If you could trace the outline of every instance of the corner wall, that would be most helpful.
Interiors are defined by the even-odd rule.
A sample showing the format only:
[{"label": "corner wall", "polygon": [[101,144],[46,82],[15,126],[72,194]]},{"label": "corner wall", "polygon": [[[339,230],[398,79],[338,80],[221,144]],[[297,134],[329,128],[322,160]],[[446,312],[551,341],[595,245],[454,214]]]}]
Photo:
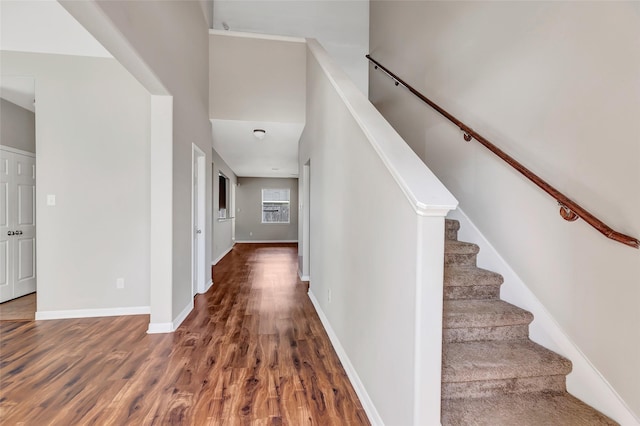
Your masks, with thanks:
[{"label": "corner wall", "polygon": [[[635,2],[441,2],[371,1],[371,53],[373,57],[607,223],[615,229],[636,237],[640,236],[640,121],[640,54],[640,10]],[[559,218],[557,203],[475,142],[465,143],[458,129],[378,71],[370,70],[370,99],[459,200],[467,215],[535,294],[566,333],[638,416],[640,409],[640,337],[638,330],[640,290],[640,252],[607,239],[582,221],[568,223]]]},{"label": "corner wall", "polygon": [[307,121],[299,146],[299,164],[302,171],[302,190],[309,209],[309,238],[304,237],[302,255],[309,253],[310,271],[310,296],[372,424],[379,425],[438,424],[440,419],[444,234],[444,216],[458,203],[315,40],[307,39]]},{"label": "corner wall", "polygon": [[[106,17],[130,50],[135,52],[135,57],[126,57],[119,52],[112,52],[116,58],[126,63],[132,73],[141,79],[141,68],[153,75],[152,84],[144,86],[152,93],[173,96],[173,114],[172,133],[173,137],[172,168],[164,171],[172,175],[171,199],[172,205],[171,215],[172,223],[170,231],[172,237],[171,252],[171,292],[163,297],[163,302],[171,305],[171,319],[164,316],[156,320],[164,327],[172,321],[174,326],[184,318],[193,305],[191,268],[192,234],[191,223],[192,143],[196,144],[206,155],[205,161],[207,165],[206,212],[207,217],[205,233],[207,237],[205,265],[211,264],[212,199],[211,176],[211,131],[208,113],[208,26],[200,1],[92,1],[98,10],[97,14]],[[62,4],[77,17],[79,7],[72,1]],[[90,28],[99,42],[104,38],[103,27]]]},{"label": "corner wall", "polygon": [[[114,59],[12,52],[0,52],[2,74],[31,75],[35,77],[38,102],[36,120],[37,184],[36,188],[37,256],[37,306],[39,319],[74,316],[79,311],[89,316],[106,309],[110,313],[149,313],[149,141],[150,137],[149,120],[150,97],[141,85]],[[49,194],[56,195],[56,206],[46,206],[46,199]],[[117,278],[125,278],[125,288],[116,288]]]}]

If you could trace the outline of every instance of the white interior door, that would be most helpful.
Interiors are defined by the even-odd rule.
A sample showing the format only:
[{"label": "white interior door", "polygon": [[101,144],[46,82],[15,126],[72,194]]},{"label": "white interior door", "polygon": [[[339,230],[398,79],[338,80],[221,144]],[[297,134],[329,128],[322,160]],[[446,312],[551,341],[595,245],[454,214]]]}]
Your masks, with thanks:
[{"label": "white interior door", "polygon": [[9,208],[9,199],[13,194],[13,177],[10,171],[10,164],[13,160],[12,154],[0,149],[0,251],[0,302],[13,299],[13,284],[11,276],[13,261],[13,253],[10,246],[13,244],[12,228],[9,222],[10,217]]},{"label": "white interior door", "polygon": [[205,155],[197,146],[193,145],[192,168],[193,172],[192,187],[192,227],[193,231],[192,252],[192,294],[194,295],[199,292],[204,292],[205,282],[205,237],[204,233],[205,223],[205,179],[206,175],[205,164]]},{"label": "white interior door", "polygon": [[36,179],[35,172],[35,158],[31,156],[0,150],[0,195],[2,202],[0,209],[0,264],[2,272],[0,276],[0,302],[19,297],[36,291],[36,257],[35,190]]}]

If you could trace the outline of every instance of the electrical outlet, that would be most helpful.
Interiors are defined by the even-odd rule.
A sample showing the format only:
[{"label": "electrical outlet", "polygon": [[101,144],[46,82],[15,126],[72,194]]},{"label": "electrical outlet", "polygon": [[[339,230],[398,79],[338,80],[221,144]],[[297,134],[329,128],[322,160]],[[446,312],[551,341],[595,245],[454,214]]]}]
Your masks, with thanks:
[{"label": "electrical outlet", "polygon": [[331,303],[332,301],[332,293],[331,289],[328,289],[327,292],[327,299],[328,303]]},{"label": "electrical outlet", "polygon": [[123,289],[125,285],[124,280],[124,278],[118,278],[116,281],[116,287],[119,289]]},{"label": "electrical outlet", "polygon": [[252,236],[253,236],[253,232],[250,232],[249,235]]}]

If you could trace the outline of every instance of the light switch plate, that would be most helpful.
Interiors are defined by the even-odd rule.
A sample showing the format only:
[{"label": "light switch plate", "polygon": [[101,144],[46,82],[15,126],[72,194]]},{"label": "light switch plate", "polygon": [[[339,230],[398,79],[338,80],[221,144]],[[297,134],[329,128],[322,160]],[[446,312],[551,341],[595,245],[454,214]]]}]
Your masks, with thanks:
[{"label": "light switch plate", "polygon": [[56,196],[53,194],[49,194],[48,193],[46,203],[47,201],[47,206],[55,206],[56,204]]}]

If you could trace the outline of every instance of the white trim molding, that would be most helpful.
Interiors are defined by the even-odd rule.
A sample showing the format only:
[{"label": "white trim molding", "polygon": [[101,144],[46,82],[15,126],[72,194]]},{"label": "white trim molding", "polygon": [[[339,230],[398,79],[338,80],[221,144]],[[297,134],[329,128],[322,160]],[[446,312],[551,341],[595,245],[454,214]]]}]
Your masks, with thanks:
[{"label": "white trim molding", "polygon": [[178,328],[191,312],[194,308],[194,303],[193,298],[192,298],[187,306],[180,313],[173,321],[172,326],[173,324],[173,330],[171,331],[175,331]]},{"label": "white trim molding", "polygon": [[209,280],[205,286],[205,288],[203,292],[199,293],[200,294],[205,294],[213,285],[213,279],[209,279]]},{"label": "white trim molding", "polygon": [[22,150],[8,146],[4,145],[0,145],[0,150],[6,151],[11,153],[23,155],[30,157],[36,158],[36,154],[32,152]]},{"label": "white trim molding", "polygon": [[236,243],[243,244],[241,243],[248,244],[262,244],[275,243],[273,244],[282,243],[298,243],[298,240],[237,240]]},{"label": "white trim molding", "polygon": [[342,346],[337,336],[332,328],[328,319],[322,310],[313,292],[310,289],[308,296],[312,303],[338,356],[357,395],[365,411],[369,420],[373,426],[384,426],[384,423],[352,364],[346,352]]},{"label": "white trim molding", "polygon": [[235,242],[233,242],[231,246],[219,256],[212,262],[212,266],[214,266],[226,256],[232,250],[235,245]]},{"label": "white trim molding", "polygon": [[619,395],[574,342],[569,337],[538,298],[534,295],[524,282],[471,221],[465,213],[459,209],[449,213],[448,218],[460,221],[459,239],[477,244],[480,248],[478,263],[480,267],[494,271],[504,276],[504,283],[500,293],[502,299],[529,311],[534,315],[534,320],[530,326],[530,339],[568,358],[573,363],[573,370],[567,377],[567,390],[572,394],[603,413],[622,425],[640,425],[640,421]]},{"label": "white trim molding", "polygon": [[300,43],[306,43],[306,39],[304,38],[289,36],[267,34],[235,31],[215,29],[209,29],[209,34],[211,35],[226,36],[244,38],[248,38],[268,40],[279,41],[293,42]]},{"label": "white trim molding", "polygon": [[147,332],[147,334],[153,334],[170,333],[174,331],[172,323],[150,323]]},{"label": "white trim molding", "polygon": [[151,334],[170,333],[174,332],[182,323],[187,317],[194,308],[194,303],[192,298],[190,302],[170,324],[169,322],[163,323],[150,323],[146,334]]},{"label": "white trim molding", "polygon": [[50,320],[63,319],[82,318],[101,317],[120,316],[137,315],[150,314],[150,306],[138,306],[136,307],[106,308],[92,309],[63,310],[51,311],[37,311],[35,314],[35,320]]}]

